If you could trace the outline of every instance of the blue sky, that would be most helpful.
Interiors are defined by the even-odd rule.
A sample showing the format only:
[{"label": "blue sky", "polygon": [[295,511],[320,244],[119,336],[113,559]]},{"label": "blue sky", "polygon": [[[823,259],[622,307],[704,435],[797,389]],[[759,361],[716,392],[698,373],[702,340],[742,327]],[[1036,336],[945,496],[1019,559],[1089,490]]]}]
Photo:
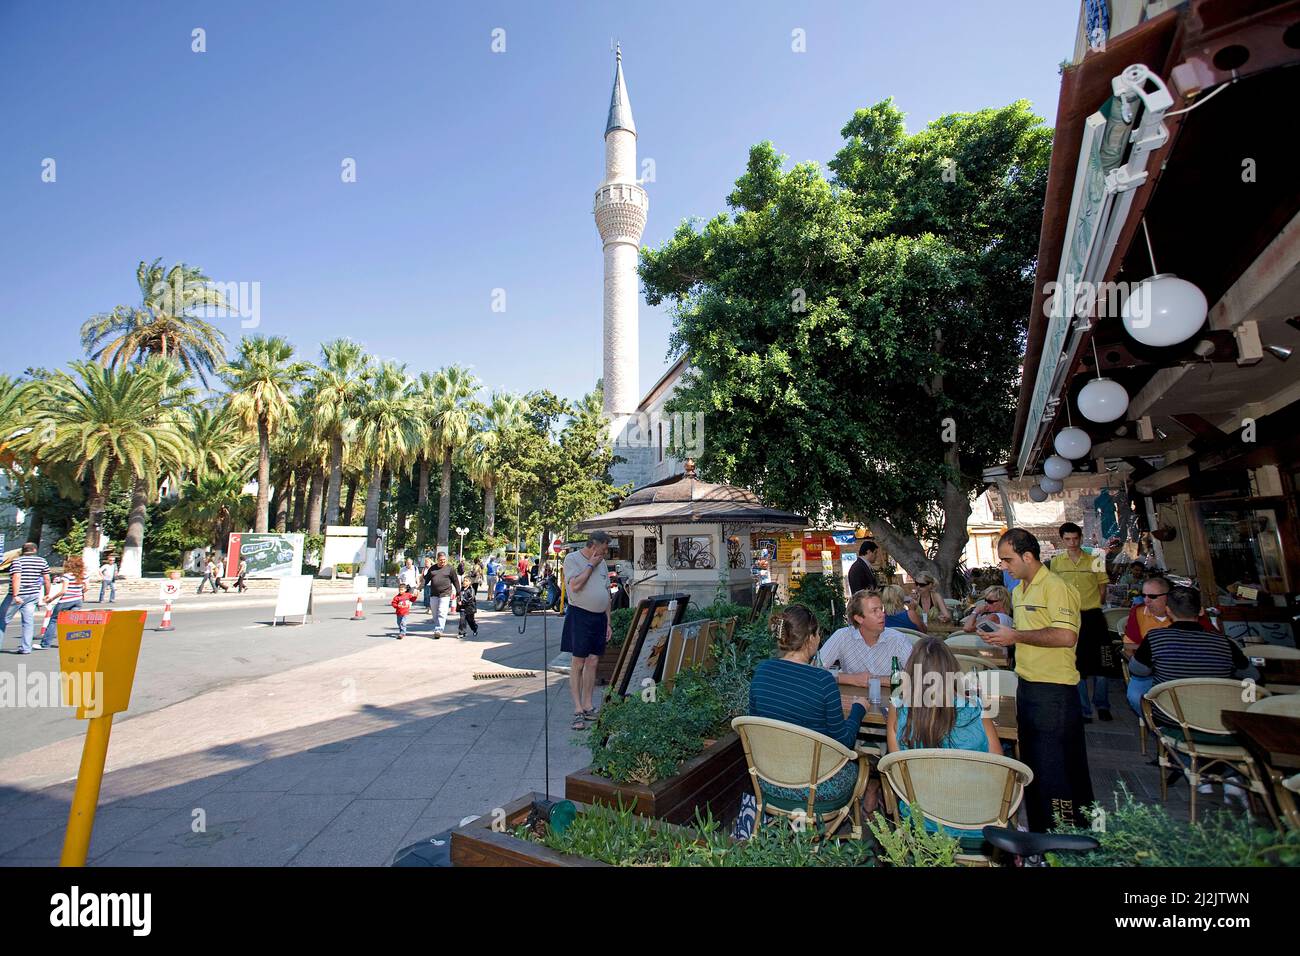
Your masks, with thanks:
[{"label": "blue sky", "polygon": [[[488,387],[521,391],[545,386],[570,397],[586,392],[600,375],[601,252],[590,203],[603,174],[603,132],[612,79],[611,37],[620,38],[641,156],[656,161],[645,245],[660,245],[684,218],[717,214],[753,143],[769,138],[794,161],[830,159],[852,111],[893,95],[914,131],[944,113],[979,109],[1026,97],[1050,125],[1059,89],[1058,63],[1071,54],[1079,4],[1066,0],[681,3],[179,2],[61,2],[6,0],[0,4],[0,131],[0,286],[5,292],[5,345],[0,371],[16,373],[31,365],[58,366],[81,355],[77,329],[88,315],[138,301],[133,272],[139,259],[194,263],[219,282],[260,282],[260,333],[286,335],[311,360],[330,337],[349,336],[419,372],[455,362],[471,366]],[[644,392],[664,370],[671,315],[641,304],[641,387]],[[194,28],[206,30],[207,53],[191,51]],[[356,183],[341,182],[343,159],[356,160]],[[44,159],[55,159],[57,181],[41,182]],[[806,53],[791,51],[794,29],[806,31]],[[491,52],[495,28],[505,30],[505,53]],[[221,323],[233,343],[245,332],[229,318]],[[494,289],[505,289],[505,312],[492,311]]]}]

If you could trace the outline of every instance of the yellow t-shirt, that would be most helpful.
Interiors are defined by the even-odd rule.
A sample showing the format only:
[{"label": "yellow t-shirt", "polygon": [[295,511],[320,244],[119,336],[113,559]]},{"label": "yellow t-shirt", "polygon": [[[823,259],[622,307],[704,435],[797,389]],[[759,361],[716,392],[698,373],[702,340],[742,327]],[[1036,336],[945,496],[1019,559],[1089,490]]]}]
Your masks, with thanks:
[{"label": "yellow t-shirt", "polygon": [[1098,586],[1106,586],[1110,581],[1104,569],[1105,558],[1083,550],[1077,563],[1071,558],[1067,550],[1053,557],[1050,563],[1050,570],[1061,577],[1078,592],[1080,600],[1080,610],[1101,609],[1101,603]]},{"label": "yellow t-shirt", "polygon": [[[1078,592],[1060,576],[1044,565],[1030,582],[1021,581],[1012,593],[1015,626],[1017,630],[1033,630],[1050,627],[1065,628],[1077,636],[1080,628],[1080,604]],[[1042,647],[1016,643],[1016,672],[1020,678],[1030,681],[1074,685],[1080,680],[1075,661],[1075,647]]]}]

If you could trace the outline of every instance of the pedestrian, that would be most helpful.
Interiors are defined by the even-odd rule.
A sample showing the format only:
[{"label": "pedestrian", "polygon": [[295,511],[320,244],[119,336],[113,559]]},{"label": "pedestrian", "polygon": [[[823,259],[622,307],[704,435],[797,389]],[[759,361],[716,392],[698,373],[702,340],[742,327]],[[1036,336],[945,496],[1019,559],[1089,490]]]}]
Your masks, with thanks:
[{"label": "pedestrian", "polygon": [[42,648],[50,648],[57,647],[57,627],[60,615],[66,611],[74,611],[82,606],[85,585],[84,572],[84,564],[82,558],[74,555],[65,560],[63,571],[54,582],[50,592],[43,603],[53,609],[42,639]]},{"label": "pedestrian", "polygon": [[521,584],[526,582],[529,566],[528,560],[526,556],[521,554],[517,564],[518,578]]},{"label": "pedestrian", "polygon": [[50,568],[48,562],[37,554],[37,544],[27,541],[22,547],[22,554],[12,564],[10,578],[13,601],[5,614],[5,626],[15,613],[19,614],[22,628],[19,654],[31,654],[35,628],[35,613],[38,605],[50,589]]},{"label": "pedestrian", "polygon": [[413,559],[407,558],[403,567],[399,574],[399,585],[407,587],[413,592],[419,580],[419,573],[417,570]]},{"label": "pedestrian", "polygon": [[1073,522],[1064,522],[1057,530],[1065,550],[1053,557],[1049,566],[1051,571],[1063,578],[1078,593],[1080,609],[1080,628],[1075,661],[1081,677],[1078,685],[1084,724],[1091,723],[1094,706],[1101,722],[1113,720],[1109,705],[1108,683],[1104,659],[1112,641],[1112,635],[1102,610],[1109,579],[1105,569],[1105,556],[1092,554],[1082,549],[1082,528]]},{"label": "pedestrian", "polygon": [[98,603],[103,604],[105,589],[109,590],[110,603],[115,603],[116,597],[117,558],[111,553],[105,557],[104,562],[100,569],[101,581],[101,586]]},{"label": "pedestrian", "polygon": [[[210,556],[206,568],[206,580],[210,585],[212,593],[216,593],[219,587],[222,592],[228,592],[230,587],[223,582],[219,562]],[[199,594],[202,590],[202,581],[199,587]]]},{"label": "pedestrian", "polygon": [[248,571],[248,565],[246,560],[241,557],[238,568],[237,577],[235,583],[236,590],[240,593],[244,593],[247,589],[246,579]]},{"label": "pedestrian", "polygon": [[395,610],[398,630],[397,639],[402,640],[407,632],[407,620],[414,597],[413,589],[408,584],[401,584],[398,592],[390,603]]},{"label": "pedestrian", "polygon": [[486,565],[487,587],[487,594],[490,600],[495,594],[496,584],[499,573],[500,566],[496,559],[495,555],[490,555]]},{"label": "pedestrian", "polygon": [[476,557],[473,563],[472,570],[472,575],[476,594],[485,577],[485,567],[481,557]]},{"label": "pedestrian", "polygon": [[1025,529],[1013,528],[1001,535],[998,544],[1000,562],[1019,582],[1013,594],[1013,627],[987,622],[993,630],[976,632],[988,644],[1016,650],[1017,696],[1016,708],[1021,760],[1032,769],[1033,779],[1024,792],[1029,830],[1045,833],[1055,825],[1055,816],[1062,815],[1067,825],[1089,826],[1081,810],[1094,802],[1088,767],[1075,652],[1080,625],[1079,596],[1075,589],[1041,562],[1038,539]]},{"label": "pedestrian", "polygon": [[476,620],[476,583],[471,579],[465,579],[458,597],[459,610],[460,614],[458,630],[458,638],[465,639],[467,625],[477,637],[478,631]]},{"label": "pedestrian", "polygon": [[425,606],[427,611],[432,615],[432,576],[434,565],[432,558],[425,557],[421,577],[422,586]]},{"label": "pedestrian", "polygon": [[611,634],[610,599],[606,559],[609,552],[610,535],[602,531],[593,531],[588,536],[585,546],[568,554],[565,559],[564,570],[567,592],[567,603],[560,650],[571,653],[570,676],[570,690],[574,708],[573,731],[586,730],[586,722],[596,717],[593,698],[598,664]]},{"label": "pedestrian", "polygon": [[460,591],[460,580],[455,568],[449,564],[446,552],[437,552],[436,563],[429,578],[434,602],[433,608],[435,629],[434,639],[440,639],[444,633],[452,599]]},{"label": "pedestrian", "polygon": [[848,574],[848,582],[850,595],[863,590],[877,590],[877,579],[871,562],[875,560],[878,549],[877,543],[869,539],[863,541],[859,548],[858,557],[850,567]]}]

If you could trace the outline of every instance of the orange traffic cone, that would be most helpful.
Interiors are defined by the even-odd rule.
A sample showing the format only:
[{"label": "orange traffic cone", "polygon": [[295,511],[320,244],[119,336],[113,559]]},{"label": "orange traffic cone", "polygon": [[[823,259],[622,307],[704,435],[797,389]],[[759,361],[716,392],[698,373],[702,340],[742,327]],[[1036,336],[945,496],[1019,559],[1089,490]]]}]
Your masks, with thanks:
[{"label": "orange traffic cone", "polygon": [[362,595],[358,594],[357,599],[356,608],[352,620],[364,620],[365,616],[363,610],[363,600]]},{"label": "orange traffic cone", "polygon": [[171,620],[172,604],[169,598],[165,603],[162,619],[158,630],[166,631],[175,629]]}]

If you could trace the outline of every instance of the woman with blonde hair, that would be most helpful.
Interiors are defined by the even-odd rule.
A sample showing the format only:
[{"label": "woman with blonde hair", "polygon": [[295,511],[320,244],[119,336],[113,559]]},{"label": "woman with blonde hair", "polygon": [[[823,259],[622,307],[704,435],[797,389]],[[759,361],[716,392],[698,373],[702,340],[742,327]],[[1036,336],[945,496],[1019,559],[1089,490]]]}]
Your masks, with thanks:
[{"label": "woman with blonde hair", "polygon": [[982,592],[980,601],[962,623],[963,632],[973,633],[978,625],[986,620],[1010,627],[1014,626],[1011,597],[1009,591],[1001,585],[995,585],[987,588]]},{"label": "woman with blonde hair", "polygon": [[891,584],[880,588],[880,595],[886,616],[885,627],[912,629],[927,634],[925,622],[906,596],[904,589],[900,586]]},{"label": "woman with blonde hair", "polygon": [[51,590],[42,603],[53,608],[53,612],[42,636],[42,648],[57,647],[57,623],[62,612],[75,610],[81,607],[84,595],[85,579],[83,559],[79,556],[73,555],[65,559],[63,571],[53,583]]},{"label": "woman with blonde hair", "polygon": [[924,615],[925,621],[933,620],[933,616],[936,612],[939,619],[945,623],[952,623],[952,617],[947,605],[942,596],[936,591],[934,579],[927,574],[922,573],[915,578],[917,588],[915,597],[918,608]]}]

